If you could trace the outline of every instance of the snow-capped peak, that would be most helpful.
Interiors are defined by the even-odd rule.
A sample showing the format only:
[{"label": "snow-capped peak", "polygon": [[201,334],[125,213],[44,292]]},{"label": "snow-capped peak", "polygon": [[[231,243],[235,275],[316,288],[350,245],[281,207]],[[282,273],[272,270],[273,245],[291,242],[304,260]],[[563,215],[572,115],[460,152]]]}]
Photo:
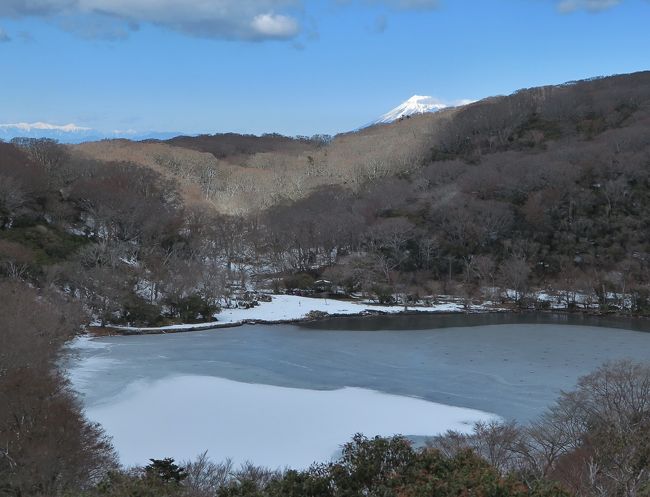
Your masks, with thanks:
[{"label": "snow-capped peak", "polygon": [[447,107],[447,105],[435,98],[430,96],[414,95],[403,103],[382,116],[371,124],[385,124],[390,123],[407,116],[437,111]]},{"label": "snow-capped peak", "polygon": [[71,123],[64,125],[56,125],[43,122],[30,123],[22,122],[20,123],[4,124],[0,124],[0,128],[6,129],[10,128],[23,131],[30,132],[34,130],[41,130],[56,131],[72,133],[83,131],[88,131],[92,128],[81,127]]},{"label": "snow-capped peak", "polygon": [[124,138],[134,140],[157,139],[168,139],[183,133],[178,132],[157,132],[153,131],[141,132],[132,129],[126,130],[103,131],[73,124],[58,125],[45,122],[20,122],[11,124],[0,124],[0,141],[8,141],[16,138],[53,139],[62,143],[80,143],[105,139],[111,139]]}]

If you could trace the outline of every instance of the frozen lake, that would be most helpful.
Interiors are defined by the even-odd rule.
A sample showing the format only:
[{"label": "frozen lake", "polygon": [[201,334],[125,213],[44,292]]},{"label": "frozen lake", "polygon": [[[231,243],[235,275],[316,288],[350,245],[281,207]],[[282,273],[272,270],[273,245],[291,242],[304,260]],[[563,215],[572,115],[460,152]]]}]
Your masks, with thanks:
[{"label": "frozen lake", "polygon": [[79,341],[75,348],[79,352],[69,367],[73,385],[80,392],[90,418],[104,424],[125,464],[146,463],[149,457],[189,458],[207,449],[214,460],[232,456],[236,463],[249,459],[262,465],[305,467],[315,460],[326,461],[353,433],[427,435],[450,429],[467,429],[468,423],[497,416],[525,421],[536,417],[556,398],[561,389],[572,389],[577,378],[611,359],[626,358],[650,361],[650,333],[612,327],[638,327],[638,322],[582,320],[566,316],[459,315],[455,316],[411,316],[330,320],[307,326],[254,326],[168,335],[116,337]]}]

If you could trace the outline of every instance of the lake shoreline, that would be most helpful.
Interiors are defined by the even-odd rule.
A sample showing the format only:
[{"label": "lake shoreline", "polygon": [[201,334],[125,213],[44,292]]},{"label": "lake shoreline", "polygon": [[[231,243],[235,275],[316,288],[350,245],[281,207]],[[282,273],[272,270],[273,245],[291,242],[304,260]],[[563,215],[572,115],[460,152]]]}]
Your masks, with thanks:
[{"label": "lake shoreline", "polygon": [[365,318],[381,316],[444,315],[477,314],[502,313],[514,313],[510,310],[496,309],[495,310],[471,311],[446,311],[434,310],[430,311],[410,310],[388,313],[381,311],[364,311],[357,314],[327,314],[316,316],[307,316],[300,318],[280,320],[246,319],[236,322],[221,322],[217,321],[204,323],[171,325],[167,327],[153,328],[145,327],[141,328],[133,327],[105,326],[91,326],[86,328],[86,335],[98,337],[111,336],[131,336],[167,334],[234,328],[250,325],[276,325],[310,323],[339,318]]},{"label": "lake shoreline", "polygon": [[227,328],[249,324],[296,324],[319,320],[325,318],[342,316],[389,315],[410,313],[481,312],[501,309],[491,302],[486,302],[480,305],[469,305],[451,296],[441,296],[437,302],[431,305],[411,306],[382,305],[373,302],[342,300],[327,298],[317,298],[289,295],[271,295],[269,300],[260,301],[257,305],[246,308],[223,308],[218,314],[214,315],[215,321],[192,324],[177,324],[159,327],[129,326],[110,325],[102,327],[95,325],[86,328],[90,333],[102,336],[114,334],[119,335],[135,335],[175,333],[211,329]]},{"label": "lake shoreline", "polygon": [[[518,315],[529,314],[581,316],[599,318],[623,318],[650,324],[650,318],[645,316],[625,314],[614,311],[605,312],[595,309],[520,309],[513,306],[504,305],[498,306],[490,302],[486,302],[467,309],[460,305],[452,309],[445,307],[447,303],[429,308],[415,306],[405,309],[400,306],[391,306],[389,312],[384,305],[379,309],[363,308],[357,312],[324,312],[313,308],[302,315],[288,318],[248,318],[244,317],[231,321],[217,321],[188,324],[179,324],[160,327],[138,327],[109,325],[105,326],[86,326],[86,334],[93,337],[155,335],[234,328],[246,325],[265,325],[300,324],[320,322],[331,319],[352,318],[369,318],[383,316],[453,315],[488,314],[507,314]],[[312,305],[323,299],[302,298],[302,302],[309,301]],[[244,313],[250,309],[235,309]]]}]

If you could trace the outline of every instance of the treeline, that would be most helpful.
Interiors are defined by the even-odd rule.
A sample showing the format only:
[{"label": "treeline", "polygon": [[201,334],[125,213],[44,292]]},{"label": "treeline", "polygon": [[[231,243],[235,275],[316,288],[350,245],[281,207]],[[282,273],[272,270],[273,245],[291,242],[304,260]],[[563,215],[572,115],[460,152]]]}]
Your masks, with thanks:
[{"label": "treeline", "polygon": [[290,153],[299,153],[310,150],[316,147],[326,145],[331,141],[331,137],[327,135],[315,135],[311,137],[302,137],[292,138],[277,134],[267,134],[260,136],[230,133],[211,135],[203,135],[195,137],[178,136],[165,142],[175,146],[209,153],[220,159],[253,155],[259,153],[277,152]]},{"label": "treeline", "polygon": [[85,419],[76,394],[69,389],[68,382],[58,368],[62,345],[75,336],[85,318],[79,306],[57,293],[36,290],[24,284],[0,280],[0,388],[0,495],[13,497],[70,495],[92,487],[110,471],[119,468],[110,442],[99,426],[91,423]]},{"label": "treeline", "polygon": [[434,449],[417,450],[403,437],[369,439],[357,434],[350,443],[344,444],[340,460],[327,464],[316,464],[306,471],[275,471],[246,464],[240,470],[234,470],[229,462],[219,464],[209,461],[205,454],[193,461],[178,466],[172,459],[154,460],[148,466],[130,471],[110,473],[91,495],[116,497],[124,495],[198,497],[384,497],[436,495],[442,497],[455,497],[459,495],[472,495],[526,497],[569,497],[569,493],[549,481],[531,488],[515,475],[502,476],[497,469],[469,450],[448,457]]}]

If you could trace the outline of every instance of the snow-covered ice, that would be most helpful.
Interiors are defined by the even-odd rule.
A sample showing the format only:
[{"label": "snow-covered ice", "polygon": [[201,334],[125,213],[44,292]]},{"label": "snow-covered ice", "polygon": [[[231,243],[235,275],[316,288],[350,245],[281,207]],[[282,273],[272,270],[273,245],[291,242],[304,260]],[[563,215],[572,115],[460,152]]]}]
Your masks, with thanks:
[{"label": "snow-covered ice", "polygon": [[100,351],[111,346],[103,342],[94,341],[90,336],[79,336],[65,345],[70,354],[64,366],[68,378],[77,390],[86,388],[92,384],[93,379],[97,374],[111,369],[118,365],[119,361],[111,357],[107,357],[102,355],[95,355],[85,356],[81,361],[75,360],[75,353],[83,353],[84,350],[95,350]]},{"label": "snow-covered ice", "polygon": [[113,438],[122,463],[129,465],[147,463],[149,458],[173,457],[178,460],[192,458],[206,450],[214,461],[230,457],[236,464],[248,461],[273,468],[282,467],[305,468],[315,461],[326,461],[335,456],[341,445],[358,432],[369,435],[432,435],[451,429],[468,432],[475,421],[493,419],[493,415],[470,409],[447,406],[411,397],[391,395],[359,388],[347,388],[336,390],[313,390],[244,383],[208,376],[175,376],[152,382],[133,382],[116,397],[87,408],[89,418],[100,423]]},{"label": "snow-covered ice", "polygon": [[[423,328],[408,318],[401,329],[365,330],[365,323],[357,330],[348,319],[324,325],[325,329],[290,326],[247,326],[235,329],[161,336],[113,337],[75,340],[78,357],[70,360],[69,376],[91,418],[104,424],[126,463],[145,462],[152,457],[190,458],[207,449],[215,460],[230,456],[239,462],[247,458],[258,464],[305,466],[315,460],[326,460],[356,431],[371,435],[426,435],[452,428],[468,429],[467,423],[489,418],[488,412],[523,422],[535,419],[556,399],[560,391],[573,389],[576,379],[609,360],[647,358],[649,333],[579,325],[584,319],[570,316],[530,322],[527,316],[460,316],[435,318]],[[468,407],[476,411],[454,408],[449,405]]]}]

